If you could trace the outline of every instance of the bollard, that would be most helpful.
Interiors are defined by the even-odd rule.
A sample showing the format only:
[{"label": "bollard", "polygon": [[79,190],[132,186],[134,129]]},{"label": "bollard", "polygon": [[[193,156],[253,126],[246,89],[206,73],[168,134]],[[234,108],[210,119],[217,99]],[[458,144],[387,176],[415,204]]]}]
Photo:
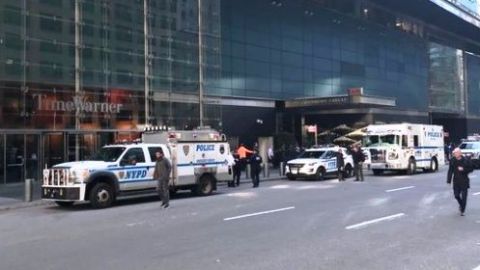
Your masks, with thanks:
[{"label": "bollard", "polygon": [[279,170],[280,176],[283,176],[284,174],[284,162],[280,162]]},{"label": "bollard", "polygon": [[32,201],[33,185],[34,179],[26,179],[25,182],[25,188],[24,201],[26,202],[30,202]]},{"label": "bollard", "polygon": [[251,168],[250,164],[247,164],[246,167],[246,179],[251,179]]}]

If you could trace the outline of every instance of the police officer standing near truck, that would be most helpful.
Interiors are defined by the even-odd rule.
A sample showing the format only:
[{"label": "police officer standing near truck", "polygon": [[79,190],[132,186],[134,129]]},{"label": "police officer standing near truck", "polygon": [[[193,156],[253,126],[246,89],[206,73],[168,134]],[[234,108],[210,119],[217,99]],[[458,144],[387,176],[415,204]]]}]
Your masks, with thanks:
[{"label": "police officer standing near truck", "polygon": [[453,156],[449,163],[449,168],[447,176],[447,182],[449,185],[452,181],[453,176],[453,188],[455,199],[459,202],[459,207],[460,215],[464,216],[467,200],[468,190],[470,187],[470,181],[468,175],[470,173],[473,171],[473,167],[471,161],[465,158],[459,148],[455,148],[453,151]]},{"label": "police officer standing near truck", "polygon": [[345,166],[344,157],[341,149],[339,148],[337,152],[336,158],[336,162],[338,175],[338,180],[341,181],[345,181],[344,176],[344,170]]},{"label": "police officer standing near truck", "polygon": [[261,169],[262,161],[262,159],[258,154],[257,150],[254,150],[253,153],[250,158],[251,174],[252,181],[254,189],[255,187],[256,189],[259,185],[259,177]]},{"label": "police officer standing near truck", "polygon": [[158,182],[157,186],[157,190],[162,201],[162,205],[161,206],[165,208],[169,207],[169,180],[171,169],[171,164],[168,159],[164,157],[163,151],[156,151],[156,162],[153,176]]}]

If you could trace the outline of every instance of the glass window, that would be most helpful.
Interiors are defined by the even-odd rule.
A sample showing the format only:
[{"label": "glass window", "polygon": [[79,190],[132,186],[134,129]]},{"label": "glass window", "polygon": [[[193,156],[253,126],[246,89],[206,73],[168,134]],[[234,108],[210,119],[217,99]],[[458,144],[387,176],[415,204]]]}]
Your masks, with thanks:
[{"label": "glass window", "polygon": [[157,161],[156,160],[156,152],[162,152],[163,154],[163,149],[160,147],[149,147],[148,150],[149,150],[150,160],[153,162]]},{"label": "glass window", "polygon": [[143,163],[145,162],[145,158],[144,153],[142,148],[130,148],[125,154],[122,159],[122,163],[125,163],[129,165],[134,165],[137,163]]},{"label": "glass window", "polygon": [[5,46],[10,49],[19,50],[23,49],[22,39],[21,39],[20,35],[11,33],[5,33]]},{"label": "glass window", "polygon": [[62,32],[62,19],[63,18],[48,14],[41,14],[40,17],[40,29],[47,31],[54,32]]},{"label": "glass window", "polygon": [[12,25],[17,25],[17,26],[21,25],[21,19],[22,21],[21,13],[21,9],[17,7],[11,6],[5,6],[3,10],[3,19],[4,23]]}]

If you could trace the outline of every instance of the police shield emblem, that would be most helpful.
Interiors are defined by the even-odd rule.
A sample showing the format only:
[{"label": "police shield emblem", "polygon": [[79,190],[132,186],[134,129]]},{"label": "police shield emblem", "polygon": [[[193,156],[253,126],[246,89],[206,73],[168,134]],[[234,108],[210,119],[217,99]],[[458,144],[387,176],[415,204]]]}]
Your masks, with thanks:
[{"label": "police shield emblem", "polygon": [[125,175],[125,172],[123,171],[119,171],[118,173],[118,177],[121,179],[123,179]]},{"label": "police shield emblem", "polygon": [[184,145],[183,147],[183,151],[186,157],[188,155],[190,147],[188,146],[190,145]]}]

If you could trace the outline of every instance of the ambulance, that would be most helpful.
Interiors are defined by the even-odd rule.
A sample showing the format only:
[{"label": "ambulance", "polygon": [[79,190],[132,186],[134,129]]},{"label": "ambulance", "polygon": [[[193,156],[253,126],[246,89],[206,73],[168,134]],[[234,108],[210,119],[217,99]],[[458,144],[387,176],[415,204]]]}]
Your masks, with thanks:
[{"label": "ambulance", "polygon": [[386,171],[403,171],[409,174],[413,174],[419,169],[426,171],[433,172],[438,170],[440,164],[444,164],[445,160],[444,149],[444,131],[442,126],[433,125],[403,123],[399,124],[370,125],[365,128],[366,135],[364,139],[364,144],[370,153],[370,162],[369,166],[375,175],[379,175]]},{"label": "ambulance", "polygon": [[142,195],[150,195],[156,191],[157,182],[153,177],[156,152],[161,151],[172,163],[172,170],[169,183],[171,192],[179,190],[189,190],[199,195],[209,195],[215,190],[218,182],[223,181],[229,181],[233,179],[232,173],[233,159],[230,152],[230,148],[225,136],[214,130],[207,128],[187,131],[166,130],[156,127],[146,129],[142,136],[141,142],[122,143],[104,146],[95,156],[88,160],[58,164],[43,171],[42,199],[56,202],[60,206],[70,206],[77,202],[89,202],[93,208],[102,208],[109,207],[117,198]]}]

